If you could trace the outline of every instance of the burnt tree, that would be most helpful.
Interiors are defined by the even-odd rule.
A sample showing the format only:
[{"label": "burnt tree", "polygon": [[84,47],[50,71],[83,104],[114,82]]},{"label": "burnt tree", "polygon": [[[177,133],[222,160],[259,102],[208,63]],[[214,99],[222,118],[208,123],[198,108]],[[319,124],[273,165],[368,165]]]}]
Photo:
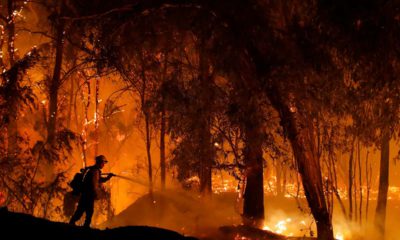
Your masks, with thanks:
[{"label": "burnt tree", "polygon": [[333,240],[333,233],[332,224],[326,203],[323,187],[321,172],[321,168],[317,153],[318,152],[315,145],[314,130],[313,122],[306,113],[302,112],[294,106],[288,106],[281,97],[283,93],[276,92],[276,88],[271,88],[268,92],[269,100],[270,98],[272,104],[279,113],[283,127],[291,144],[301,178],[307,201],[317,225],[318,239],[326,239]]},{"label": "burnt tree", "polygon": [[53,72],[48,88],[49,92],[49,105],[47,133],[47,141],[51,144],[53,143],[55,138],[56,132],[56,123],[58,111],[58,93],[61,83],[61,75],[63,55],[64,45],[65,21],[63,18],[64,1],[60,1],[59,12],[55,13],[54,22],[55,20],[55,41],[54,43],[56,52],[55,53],[55,60]]},{"label": "burnt tree", "polygon": [[386,217],[386,213],[387,199],[389,184],[389,149],[390,135],[387,130],[382,133],[381,148],[380,173],[379,176],[379,187],[377,203],[374,222],[378,230],[383,235],[385,231]]}]

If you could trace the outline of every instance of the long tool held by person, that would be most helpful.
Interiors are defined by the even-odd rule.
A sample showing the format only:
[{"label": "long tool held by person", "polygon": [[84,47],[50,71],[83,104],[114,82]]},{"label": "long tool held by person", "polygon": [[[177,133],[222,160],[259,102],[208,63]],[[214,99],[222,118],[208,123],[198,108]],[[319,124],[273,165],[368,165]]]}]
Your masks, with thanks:
[{"label": "long tool held by person", "polygon": [[114,177],[118,177],[118,178],[122,179],[135,183],[145,186],[147,186],[149,185],[145,182],[140,181],[135,179],[124,176],[119,175],[112,173],[103,173],[100,175],[110,175]]}]

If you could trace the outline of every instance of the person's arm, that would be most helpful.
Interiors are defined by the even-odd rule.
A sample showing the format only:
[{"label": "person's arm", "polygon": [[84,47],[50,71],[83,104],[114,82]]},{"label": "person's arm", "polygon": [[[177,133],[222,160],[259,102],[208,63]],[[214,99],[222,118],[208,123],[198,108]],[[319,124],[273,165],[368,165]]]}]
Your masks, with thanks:
[{"label": "person's arm", "polygon": [[110,173],[106,176],[108,177],[100,177],[100,182],[102,183],[106,182],[112,178],[110,177],[116,176],[112,173]]}]

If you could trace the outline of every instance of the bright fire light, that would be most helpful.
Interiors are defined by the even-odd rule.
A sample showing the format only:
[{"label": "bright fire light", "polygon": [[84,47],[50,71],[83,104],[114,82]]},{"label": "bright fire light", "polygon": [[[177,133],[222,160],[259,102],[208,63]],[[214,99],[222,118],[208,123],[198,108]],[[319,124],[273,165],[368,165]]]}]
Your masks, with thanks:
[{"label": "bright fire light", "polygon": [[[292,222],[292,219],[290,218],[286,218],[288,219],[278,221],[274,226],[273,228],[269,227],[268,225],[264,225],[263,230],[275,232],[275,233],[282,234],[286,233],[288,229],[287,224]],[[294,234],[290,233],[287,235],[291,236]]]},{"label": "bright fire light", "polygon": [[344,237],[341,233],[337,233],[335,236],[336,239],[339,240],[344,240]]},{"label": "bright fire light", "polygon": [[[289,237],[296,235],[291,231],[294,229],[298,228],[299,225],[305,226],[306,224],[307,223],[303,220],[299,221],[294,221],[290,218],[285,218],[287,219],[277,221],[277,222],[278,223],[269,225],[265,224],[262,229],[266,231],[268,231],[287,236],[291,236]],[[335,234],[335,239],[338,240],[343,240],[345,239],[343,233],[339,232]],[[272,226],[274,227],[269,227]]]}]

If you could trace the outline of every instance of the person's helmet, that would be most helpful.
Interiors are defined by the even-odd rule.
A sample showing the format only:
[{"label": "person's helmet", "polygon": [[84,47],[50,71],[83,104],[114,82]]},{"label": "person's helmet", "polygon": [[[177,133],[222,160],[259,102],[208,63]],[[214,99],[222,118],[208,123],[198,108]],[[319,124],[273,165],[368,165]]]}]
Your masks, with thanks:
[{"label": "person's helmet", "polygon": [[109,162],[108,161],[104,155],[99,155],[95,157],[96,164],[105,163]]}]

